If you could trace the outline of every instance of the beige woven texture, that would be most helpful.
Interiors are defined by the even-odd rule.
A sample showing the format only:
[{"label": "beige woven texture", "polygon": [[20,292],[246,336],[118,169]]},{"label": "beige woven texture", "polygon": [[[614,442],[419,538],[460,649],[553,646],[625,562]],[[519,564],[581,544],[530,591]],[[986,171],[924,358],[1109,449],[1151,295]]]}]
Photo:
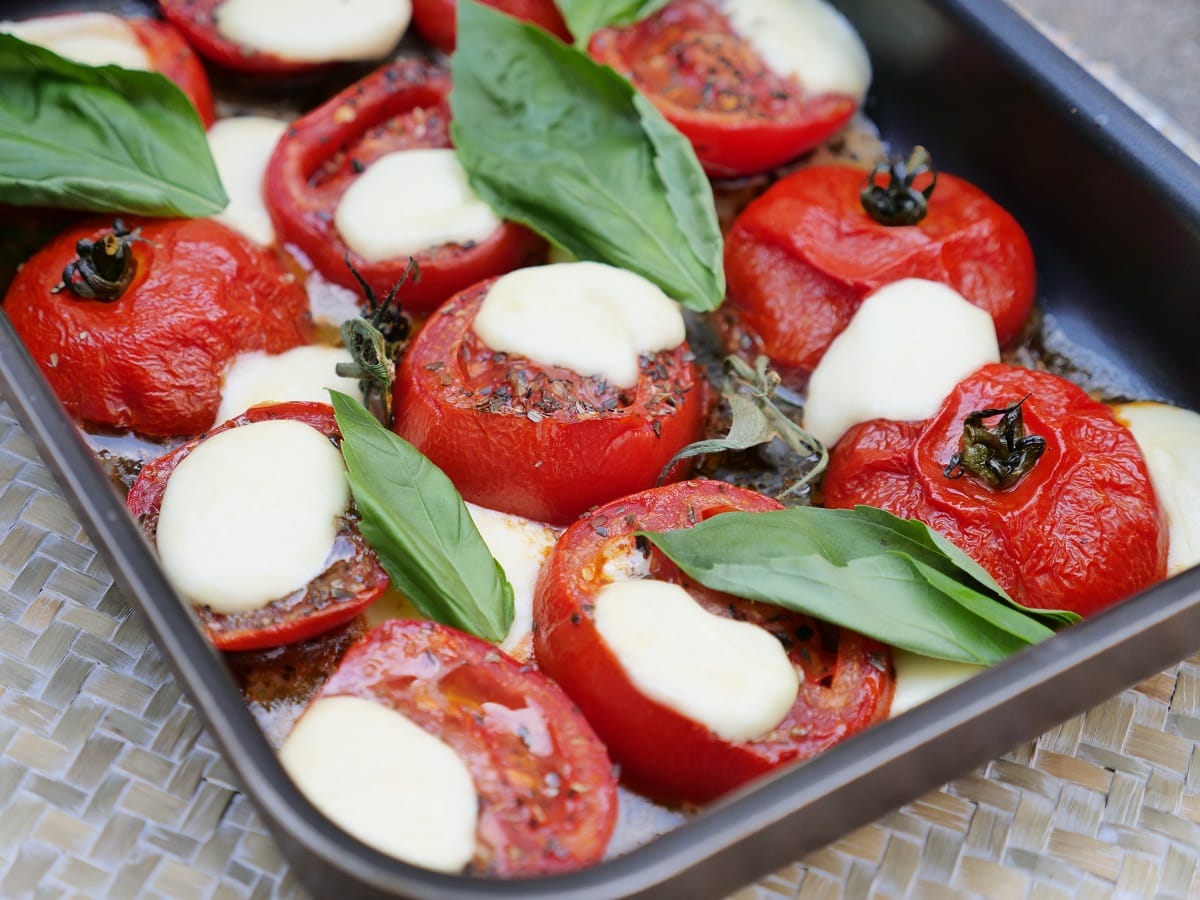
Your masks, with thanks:
[{"label": "beige woven texture", "polygon": [[[303,894],[258,817],[218,754],[7,406],[0,402],[0,897],[265,897]],[[958,898],[1200,897],[1200,655],[1099,706],[977,772],[917,801],[736,895],[740,899],[870,897]]]}]

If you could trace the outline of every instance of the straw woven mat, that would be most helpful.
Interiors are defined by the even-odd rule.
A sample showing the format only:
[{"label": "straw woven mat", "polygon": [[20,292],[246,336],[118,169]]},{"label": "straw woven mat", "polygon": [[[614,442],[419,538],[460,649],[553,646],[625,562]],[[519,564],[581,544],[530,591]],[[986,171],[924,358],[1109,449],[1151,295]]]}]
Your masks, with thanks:
[{"label": "straw woven mat", "polygon": [[[38,896],[296,897],[303,893],[153,647],[10,411],[0,401],[0,897]],[[1188,897],[1200,897],[1200,655],[1140,685],[1005,756],[738,894],[738,899],[792,897]]]}]

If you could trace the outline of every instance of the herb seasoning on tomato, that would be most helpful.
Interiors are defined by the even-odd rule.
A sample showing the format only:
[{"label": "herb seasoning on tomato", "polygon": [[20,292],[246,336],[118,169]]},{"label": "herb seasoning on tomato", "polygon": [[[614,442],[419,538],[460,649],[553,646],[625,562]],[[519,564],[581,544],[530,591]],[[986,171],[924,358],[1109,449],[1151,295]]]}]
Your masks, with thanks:
[{"label": "herb seasoning on tomato", "polygon": [[944,535],[984,566],[1016,601],[1028,607],[1092,614],[1164,578],[1168,540],[1143,457],[1129,431],[1117,422],[1111,410],[1068,382],[1051,374],[992,363],[961,381],[932,419],[922,422],[872,421],[852,427],[833,449],[823,486],[826,507],[849,508],[859,504],[880,507],[900,517],[918,519]]}]

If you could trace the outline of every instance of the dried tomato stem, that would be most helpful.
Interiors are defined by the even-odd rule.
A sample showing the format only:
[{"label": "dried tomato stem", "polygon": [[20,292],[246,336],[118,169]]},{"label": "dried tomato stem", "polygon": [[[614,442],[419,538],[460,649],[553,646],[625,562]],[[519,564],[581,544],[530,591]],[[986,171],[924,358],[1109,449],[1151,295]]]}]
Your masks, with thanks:
[{"label": "dried tomato stem", "polygon": [[82,239],[76,244],[77,258],[64,268],[61,282],[53,290],[54,294],[66,288],[79,297],[113,303],[120,298],[131,282],[136,270],[136,264],[132,251],[133,242],[139,239],[137,230],[131,232],[121,219],[115,219],[112,230],[98,240]]},{"label": "dried tomato stem", "polygon": [[[973,412],[966,417],[961,442],[961,451],[955,454],[943,470],[944,477],[956,479],[968,474],[995,490],[1003,490],[1014,486],[1032,469],[1046,448],[1046,438],[1035,435],[1026,435],[1021,408],[1027,396],[1009,407],[1003,408],[990,408]],[[985,419],[1000,416],[999,422],[991,430],[984,424]]]},{"label": "dried tomato stem", "polygon": [[[922,146],[916,146],[907,161],[897,159],[877,164],[868,177],[860,195],[864,210],[873,220],[886,226],[915,225],[924,218],[928,210],[928,201],[936,185],[937,173],[929,154]],[[919,191],[915,186],[916,178],[927,174],[931,177],[928,185]],[[876,180],[882,175],[888,175],[887,181],[882,185]]]}]

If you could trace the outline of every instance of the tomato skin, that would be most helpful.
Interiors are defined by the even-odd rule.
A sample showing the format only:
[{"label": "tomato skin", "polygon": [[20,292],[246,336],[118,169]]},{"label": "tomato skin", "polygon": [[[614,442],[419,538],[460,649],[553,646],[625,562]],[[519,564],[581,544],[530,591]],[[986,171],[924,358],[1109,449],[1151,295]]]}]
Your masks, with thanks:
[{"label": "tomato skin", "polygon": [[[475,336],[471,326],[493,279],[459,293],[431,316],[406,351],[395,384],[395,431],[423,452],[450,477],[467,501],[551,524],[567,524],[592,505],[650,486],[677,450],[700,438],[708,406],[708,389],[687,345],[642,359],[642,373],[636,386],[623,392],[561,367],[543,367],[522,358],[495,353]],[[537,405],[515,408],[511,399],[501,400],[514,381],[562,398],[555,408]],[[621,407],[615,398],[628,394],[629,403]],[[588,405],[585,411],[576,410],[576,399]]]},{"label": "tomato skin", "polygon": [[191,101],[204,127],[209,127],[215,120],[214,102],[208,77],[200,61],[178,30],[170,24],[145,17],[132,17],[127,20],[149,56],[153,69],[162,74],[177,85]]},{"label": "tomato skin", "polygon": [[628,78],[692,144],[705,171],[712,177],[735,177],[768,171],[803,154],[839,131],[857,109],[857,98],[836,94],[808,94],[796,78],[775,74],[745,40],[736,34],[714,0],[674,0],[661,11],[631,26],[600,29],[592,36],[587,50],[596,61],[609,65]]},{"label": "tomato skin", "polygon": [[[388,64],[293,123],[279,143],[268,166],[263,190],[280,242],[295,244],[327,279],[357,291],[359,286],[344,262],[347,257],[380,298],[386,295],[406,269],[408,257],[372,262],[353,254],[336,230],[332,217],[338,202],[360,170],[390,152],[409,149],[449,147],[449,74],[443,69],[413,58]],[[505,221],[489,238],[474,244],[444,244],[416,254],[421,276],[405,283],[397,296],[407,312],[429,313],[452,294],[480,280],[523,265],[542,252],[545,244],[526,228]]]},{"label": "tomato skin", "polygon": [[[699,724],[640,693],[595,627],[594,597],[606,581],[600,574],[605,563],[636,552],[632,533],[640,529],[661,531],[688,527],[711,516],[730,510],[760,512],[782,508],[774,499],[718,481],[686,481],[626,497],[586,514],[563,533],[542,570],[534,597],[534,646],[536,662],[576,701],[621,768],[622,778],[636,789],[668,802],[704,803],[714,799],[783,764],[808,758],[888,715],[894,686],[889,650],[878,642],[785,610],[711,591],[689,582],[668,560],[652,550],[651,567],[654,578],[681,583],[708,611],[761,624],[773,633],[786,635],[789,657],[802,675],[800,693],[788,717],[770,733],[753,741],[733,742],[718,737]],[[828,641],[836,640],[837,650],[830,650]]]},{"label": "tomato skin", "polygon": [[63,233],[36,254],[17,273],[4,300],[4,310],[68,412],[87,425],[131,430],[149,437],[198,434],[212,425],[219,405],[221,380],[226,364],[239,352],[255,350],[277,353],[311,341],[312,325],[305,291],[273,255],[213,220],[127,220],[128,227],[141,229],[131,248],[138,269],[123,296],[111,303],[80,298],[69,290],[51,293],[62,278],[64,267],[76,258],[76,241],[97,238],[111,230],[112,220],[90,220]]},{"label": "tomato skin", "polygon": [[835,337],[844,330],[865,296],[894,281],[915,277],[947,284],[992,316],[1001,346],[1016,339],[1033,304],[1036,272],[1030,243],[1017,222],[977,187],[951,175],[940,173],[925,217],[918,225],[889,227],[874,222],[862,208],[859,197],[868,174],[851,166],[830,165],[805,168],[783,178],[747,207],[735,221],[726,241],[725,258],[729,300],[722,313],[734,336],[729,343],[764,352],[795,381],[806,379]]},{"label": "tomato skin", "polygon": [[203,57],[217,65],[243,73],[264,76],[290,76],[319,70],[332,64],[290,60],[231,41],[221,35],[216,26],[215,11],[225,0],[159,0],[159,8],[164,18],[182,33],[190,45]]},{"label": "tomato skin", "polygon": [[[312,581],[306,590],[281,599],[260,610],[230,615],[215,613],[205,607],[193,607],[211,643],[221,651],[238,651],[264,649],[303,641],[350,621],[384,592],[390,580],[353,524],[355,516],[350,516],[339,537],[347,548],[325,573]],[[341,436],[331,406],[322,403],[295,401],[284,403],[256,406],[144,466],[128,495],[126,505],[152,543],[155,539],[159,514],[169,478],[179,464],[204,440],[229,429],[256,422],[289,419],[310,425],[340,447]]]},{"label": "tomato skin", "polygon": [[615,824],[617,809],[616,780],[608,754],[572,701],[542,673],[516,662],[489,643],[432,621],[391,620],[377,627],[351,649],[318,697],[355,696],[389,706],[450,745],[466,763],[481,799],[476,854],[469,867],[471,874],[510,878],[572,871],[601,861]]},{"label": "tomato skin", "polygon": [[[1017,601],[1029,607],[1072,610],[1088,616],[1166,577],[1167,535],[1143,458],[1131,434],[1105,405],[1093,400],[1078,387],[1052,374],[990,363],[959,383],[933,418],[918,423],[877,420],[852,427],[833,450],[823,486],[825,506],[843,508],[864,504],[881,507],[896,515],[921,520],[944,535],[982,564]],[[993,491],[968,475],[951,481],[941,471],[960,447],[963,419],[973,411],[1007,406],[1029,396],[1021,406],[1027,434],[1044,436],[1048,445],[1041,458],[1021,481],[1007,490]]]},{"label": "tomato skin", "polygon": [[[449,54],[454,51],[456,42],[456,0],[412,0],[412,23],[423,38],[443,53]],[[571,42],[571,33],[553,0],[483,0],[486,4],[519,20],[534,24],[566,42]]]}]

